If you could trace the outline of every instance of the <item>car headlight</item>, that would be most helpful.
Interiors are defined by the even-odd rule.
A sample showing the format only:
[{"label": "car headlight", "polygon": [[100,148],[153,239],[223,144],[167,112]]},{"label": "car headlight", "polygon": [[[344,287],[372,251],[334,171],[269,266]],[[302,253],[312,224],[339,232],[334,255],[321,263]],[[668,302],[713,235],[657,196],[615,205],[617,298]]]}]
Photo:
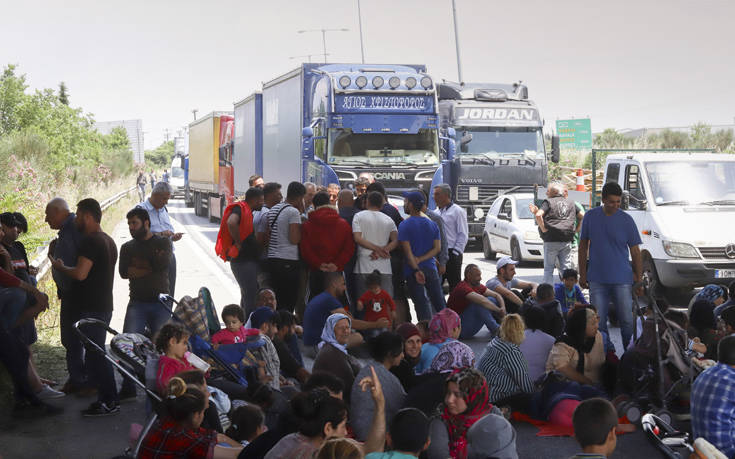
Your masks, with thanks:
[{"label": "car headlight", "polygon": [[367,85],[368,79],[367,81],[367,77],[363,76],[360,76],[356,78],[355,82],[358,87],[358,88],[362,89],[363,88]]},{"label": "car headlight", "polygon": [[383,86],[384,82],[384,81],[383,77],[379,76],[375,76],[372,80],[372,83],[375,88],[379,88]]},{"label": "car headlight", "polygon": [[537,231],[536,231],[529,230],[524,232],[524,240],[528,240],[529,241],[534,240],[538,240],[540,239],[539,235]]},{"label": "car headlight", "polygon": [[413,77],[409,77],[405,79],[405,84],[408,89],[412,89],[416,86],[417,82],[417,80]]},{"label": "car headlight", "polygon": [[669,256],[677,258],[700,258],[696,250],[692,245],[687,243],[673,242],[664,240],[662,241],[663,247],[665,251]]},{"label": "car headlight", "polygon": [[350,77],[346,75],[344,75],[339,78],[339,83],[342,88],[346,88],[350,85],[351,81]]},{"label": "car headlight", "polygon": [[427,76],[424,76],[420,81],[423,88],[425,89],[429,89],[431,88],[433,83],[431,78]]},{"label": "car headlight", "polygon": [[483,209],[481,208],[476,208],[474,211],[474,215],[477,220],[481,220],[484,216],[485,215]]}]

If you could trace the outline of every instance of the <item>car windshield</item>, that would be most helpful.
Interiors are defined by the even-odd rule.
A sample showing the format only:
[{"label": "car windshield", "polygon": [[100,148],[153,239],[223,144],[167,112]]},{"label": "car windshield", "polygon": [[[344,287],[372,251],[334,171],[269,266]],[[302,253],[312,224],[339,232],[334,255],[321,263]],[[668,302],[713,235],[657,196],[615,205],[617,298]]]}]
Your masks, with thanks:
[{"label": "car windshield", "polygon": [[710,162],[698,161],[675,161],[670,162],[647,162],[646,167],[653,200],[658,205],[678,205],[697,204],[720,205],[735,205],[735,162],[725,161],[714,161]]},{"label": "car windshield", "polygon": [[[458,155],[483,155],[487,157],[503,157],[519,155],[544,158],[544,147],[542,131],[538,128],[509,128],[487,127],[458,127],[457,131]],[[460,142],[463,138],[467,139],[471,133],[472,140],[466,143]]]},{"label": "car windshield", "polygon": [[333,164],[387,165],[398,164],[421,165],[435,165],[439,163],[438,150],[438,141],[436,131],[427,129],[421,129],[415,134],[355,134],[349,129],[329,129],[329,146],[328,163]]},{"label": "car windshield", "polygon": [[171,172],[172,177],[184,177],[184,169],[180,167],[172,167]]},{"label": "car windshield", "polygon": [[518,214],[518,219],[533,219],[534,217],[529,208],[529,204],[533,201],[530,198],[526,199],[516,199],[516,210]]}]

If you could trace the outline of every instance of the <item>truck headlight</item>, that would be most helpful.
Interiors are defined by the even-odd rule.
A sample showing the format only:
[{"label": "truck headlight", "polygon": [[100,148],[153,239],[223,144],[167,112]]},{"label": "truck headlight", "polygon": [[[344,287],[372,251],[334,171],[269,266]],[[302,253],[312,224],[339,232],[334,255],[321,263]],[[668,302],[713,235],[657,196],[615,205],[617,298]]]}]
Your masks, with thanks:
[{"label": "truck headlight", "polygon": [[389,78],[388,82],[390,87],[393,89],[395,89],[399,87],[400,85],[400,78],[396,76],[392,76],[394,77]]},{"label": "truck headlight", "polygon": [[344,75],[339,78],[339,83],[340,85],[343,89],[348,87],[350,85],[351,81],[350,77],[346,75]]},{"label": "truck headlight", "polygon": [[405,84],[408,89],[412,89],[416,86],[417,82],[417,80],[413,77],[409,77],[405,79]]},{"label": "truck headlight", "polygon": [[376,89],[382,87],[384,83],[384,81],[383,77],[379,76],[376,76],[372,79],[372,83],[373,85]]},{"label": "truck headlight", "polygon": [[427,76],[423,76],[425,77],[421,78],[421,84],[424,89],[429,89],[431,88],[433,83],[431,78]]},{"label": "truck headlight", "polygon": [[666,253],[670,256],[676,258],[700,258],[696,250],[692,245],[687,243],[673,242],[664,240],[662,241],[663,247]]},{"label": "truck headlight", "polygon": [[355,82],[358,87],[358,88],[362,89],[363,88],[367,85],[368,82],[367,77],[363,76],[360,76],[356,78]]},{"label": "truck headlight", "polygon": [[482,208],[476,208],[474,211],[474,215],[477,220],[481,220],[484,216],[484,212]]}]

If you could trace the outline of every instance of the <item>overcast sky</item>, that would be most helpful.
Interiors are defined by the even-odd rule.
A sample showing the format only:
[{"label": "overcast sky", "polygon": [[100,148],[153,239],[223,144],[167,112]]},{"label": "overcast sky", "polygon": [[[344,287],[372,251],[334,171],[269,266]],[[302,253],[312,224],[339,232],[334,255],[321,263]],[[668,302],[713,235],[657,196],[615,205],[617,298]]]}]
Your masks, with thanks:
[{"label": "overcast sky", "polygon": [[[95,0],[31,1],[0,0],[0,65],[18,64],[33,88],[56,87],[61,80],[67,83],[72,104],[94,114],[98,121],[142,118],[147,149],[162,142],[165,128],[172,130],[191,121],[194,107],[202,115],[213,110],[232,110],[232,103],[256,91],[262,83],[288,71],[307,58],[288,59],[292,56],[314,54],[314,60],[321,59],[321,33],[296,34],[298,29],[349,28],[349,32],[327,33],[327,49],[331,62],[360,62],[357,0],[260,1],[128,0],[117,2]],[[456,0],[464,80],[509,83],[523,79],[550,128],[558,118],[590,116],[595,133],[607,128],[679,126],[702,121],[712,124],[732,124],[735,116],[734,0],[619,0],[611,1],[533,0]],[[366,63],[425,63],[434,79],[457,79],[450,0],[361,0]]]}]

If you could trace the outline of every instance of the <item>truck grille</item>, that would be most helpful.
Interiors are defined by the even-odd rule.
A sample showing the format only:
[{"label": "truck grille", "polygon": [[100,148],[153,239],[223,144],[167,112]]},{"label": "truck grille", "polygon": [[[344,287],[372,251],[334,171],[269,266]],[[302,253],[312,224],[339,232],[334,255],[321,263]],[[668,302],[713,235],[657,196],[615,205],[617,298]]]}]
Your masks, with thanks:
[{"label": "truck grille", "polygon": [[459,185],[457,189],[457,201],[464,202],[470,202],[470,188],[478,188],[478,193],[477,200],[473,199],[472,202],[481,201],[485,201],[486,199],[495,197],[501,191],[507,188],[506,187],[491,185]]},{"label": "truck grille", "polygon": [[725,251],[725,247],[698,247],[698,251],[699,250],[703,258],[708,259],[726,259]]}]

